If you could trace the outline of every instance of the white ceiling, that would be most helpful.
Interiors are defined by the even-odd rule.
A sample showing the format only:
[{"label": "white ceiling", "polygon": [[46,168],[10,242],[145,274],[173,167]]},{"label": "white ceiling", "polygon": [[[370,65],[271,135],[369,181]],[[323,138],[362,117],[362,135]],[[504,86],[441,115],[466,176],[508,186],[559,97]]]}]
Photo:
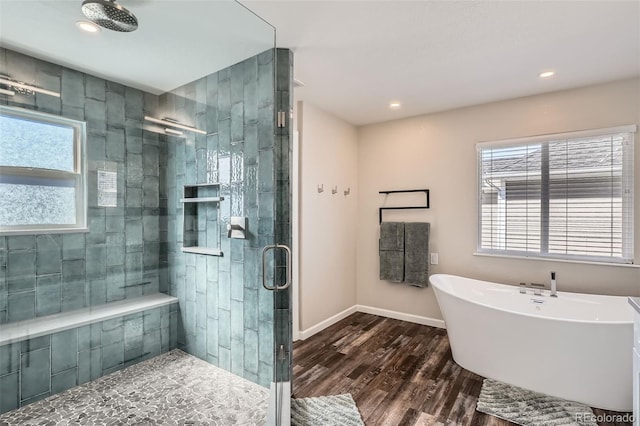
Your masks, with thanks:
[{"label": "white ceiling", "polygon": [[274,29],[238,3],[228,0],[205,1],[199,0],[125,0],[118,2],[135,14],[139,22],[139,28],[130,34],[104,30],[95,34],[84,33],[74,26],[77,20],[85,19],[80,7],[83,0],[0,0],[0,41],[1,45],[21,52],[157,94],[164,93],[274,47]]},{"label": "white ceiling", "polygon": [[[295,50],[295,76],[307,85],[296,90],[296,97],[310,102],[358,125],[614,80],[640,74],[640,1],[373,1],[301,1],[241,0],[244,4],[277,28],[277,45]],[[133,33],[117,33],[104,30],[96,36],[79,32],[72,23],[81,18],[80,0],[0,0],[0,42],[4,46],[155,93],[165,92],[266,49],[272,45],[272,29],[237,4],[228,1],[182,0],[122,0],[122,4],[136,13],[141,27]],[[556,76],[548,80],[538,79],[538,73],[548,69],[556,70]],[[401,101],[403,107],[396,112],[387,108],[391,100]]]},{"label": "white ceiling", "polygon": [[[358,125],[581,86],[640,75],[640,1],[327,1],[276,1],[242,0],[242,2],[276,27],[278,45],[295,50],[295,75],[307,85],[297,90],[295,95]],[[556,76],[548,80],[539,79],[538,74],[547,69],[556,70]],[[391,100],[401,101],[402,109],[393,112],[387,107]]]}]

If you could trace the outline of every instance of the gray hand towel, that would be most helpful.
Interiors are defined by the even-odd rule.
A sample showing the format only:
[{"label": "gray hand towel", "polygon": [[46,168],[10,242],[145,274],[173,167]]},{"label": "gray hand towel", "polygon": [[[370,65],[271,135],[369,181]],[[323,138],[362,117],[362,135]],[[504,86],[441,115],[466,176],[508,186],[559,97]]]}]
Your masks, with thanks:
[{"label": "gray hand towel", "polygon": [[400,251],[380,251],[380,279],[393,282],[403,282],[404,274],[404,253]]},{"label": "gray hand towel", "polygon": [[396,251],[404,251],[404,235],[405,231],[403,222],[384,222],[380,224],[380,250],[383,251],[389,250]]},{"label": "gray hand towel", "polygon": [[402,282],[404,277],[404,223],[398,222],[383,222],[380,226],[380,239],[379,244],[380,266],[380,279],[395,282]]},{"label": "gray hand towel", "polygon": [[420,287],[426,287],[428,283],[429,273],[429,245],[430,223],[405,223],[405,227],[404,278],[404,282]]}]

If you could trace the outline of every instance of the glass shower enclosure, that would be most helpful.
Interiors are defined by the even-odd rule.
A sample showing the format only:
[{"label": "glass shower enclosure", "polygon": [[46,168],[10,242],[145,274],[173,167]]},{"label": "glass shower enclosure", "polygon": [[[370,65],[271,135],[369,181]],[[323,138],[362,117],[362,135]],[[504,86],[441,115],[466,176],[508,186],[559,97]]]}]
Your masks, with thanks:
[{"label": "glass shower enclosure", "polygon": [[[268,424],[288,424],[291,368],[290,255],[291,222],[290,163],[292,52],[275,48],[275,28],[235,1],[122,1],[138,19],[138,29],[127,33],[102,28],[92,34],[82,31],[81,1],[0,0],[0,271],[0,412],[6,412],[176,348],[270,389]],[[150,300],[159,295],[171,296],[164,305],[106,320],[30,334],[33,324],[52,323],[51,316],[84,311],[90,316],[131,300]],[[71,148],[57,152],[68,169],[58,171],[47,160],[28,164],[20,158],[51,158],[42,130],[25,130],[26,139],[8,131],[18,119],[57,126],[68,124],[77,141]]]}]

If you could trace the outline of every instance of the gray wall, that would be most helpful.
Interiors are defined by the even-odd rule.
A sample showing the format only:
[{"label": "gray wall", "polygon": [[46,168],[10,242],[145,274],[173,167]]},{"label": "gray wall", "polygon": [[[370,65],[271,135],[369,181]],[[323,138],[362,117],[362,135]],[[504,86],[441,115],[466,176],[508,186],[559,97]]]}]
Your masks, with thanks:
[{"label": "gray wall", "polygon": [[[640,79],[635,78],[614,82],[474,106],[364,126],[358,129],[358,230],[357,303],[368,307],[393,311],[438,320],[442,317],[432,288],[423,289],[401,286],[379,280],[377,242],[379,225],[376,213],[381,201],[377,191],[389,188],[421,188],[427,186],[431,191],[431,207],[426,210],[388,212],[387,220],[414,221],[427,221],[431,222],[430,251],[439,253],[439,264],[432,267],[431,274],[447,273],[489,281],[516,285],[520,282],[548,283],[551,270],[557,273],[559,289],[563,291],[615,295],[640,295],[640,268],[534,259],[475,256],[477,240],[477,159],[475,145],[478,141],[489,141],[640,123]],[[640,258],[640,176],[636,171],[634,183],[636,263]],[[640,153],[636,140],[635,165],[640,164]]]},{"label": "gray wall", "polygon": [[[146,113],[153,114],[158,105],[158,96],[20,54],[10,50],[0,49],[0,71],[16,79],[61,92],[61,98],[38,94],[34,96],[20,95],[0,98],[2,104],[36,110],[87,122],[88,206],[88,233],[58,234],[0,237],[0,323],[13,322],[147,294],[167,291],[166,270],[166,212],[166,192],[160,183],[166,160],[166,149],[155,132],[142,131],[143,118]],[[105,162],[116,168],[118,175],[118,207],[97,207],[96,170],[105,166]]]}]

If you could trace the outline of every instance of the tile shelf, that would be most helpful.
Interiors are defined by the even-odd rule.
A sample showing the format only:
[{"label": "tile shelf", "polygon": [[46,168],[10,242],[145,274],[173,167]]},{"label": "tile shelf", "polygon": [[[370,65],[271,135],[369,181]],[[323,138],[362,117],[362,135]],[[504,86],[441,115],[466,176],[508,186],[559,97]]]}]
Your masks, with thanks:
[{"label": "tile shelf", "polygon": [[184,198],[180,199],[180,202],[185,203],[194,203],[213,202],[219,202],[225,199],[223,198],[225,197],[194,197],[192,198]]},{"label": "tile shelf", "polygon": [[193,247],[183,247],[181,250],[182,252],[198,254],[216,256],[222,256],[223,254],[222,250],[203,247],[199,247],[195,246]]},{"label": "tile shelf", "polygon": [[[184,205],[183,210],[183,244],[181,252],[222,257],[223,253],[220,247],[220,237],[218,237],[218,247],[208,247],[201,245],[198,235],[205,230],[198,229],[198,214],[207,214],[199,208],[204,204],[209,203],[219,207],[219,203],[225,199],[219,195],[220,183],[209,183],[205,184],[200,184],[184,185],[183,196],[179,201]],[[210,190],[217,190],[218,194],[216,197],[210,194]],[[218,219],[217,223],[220,223],[220,211],[218,207],[216,213]]]}]

